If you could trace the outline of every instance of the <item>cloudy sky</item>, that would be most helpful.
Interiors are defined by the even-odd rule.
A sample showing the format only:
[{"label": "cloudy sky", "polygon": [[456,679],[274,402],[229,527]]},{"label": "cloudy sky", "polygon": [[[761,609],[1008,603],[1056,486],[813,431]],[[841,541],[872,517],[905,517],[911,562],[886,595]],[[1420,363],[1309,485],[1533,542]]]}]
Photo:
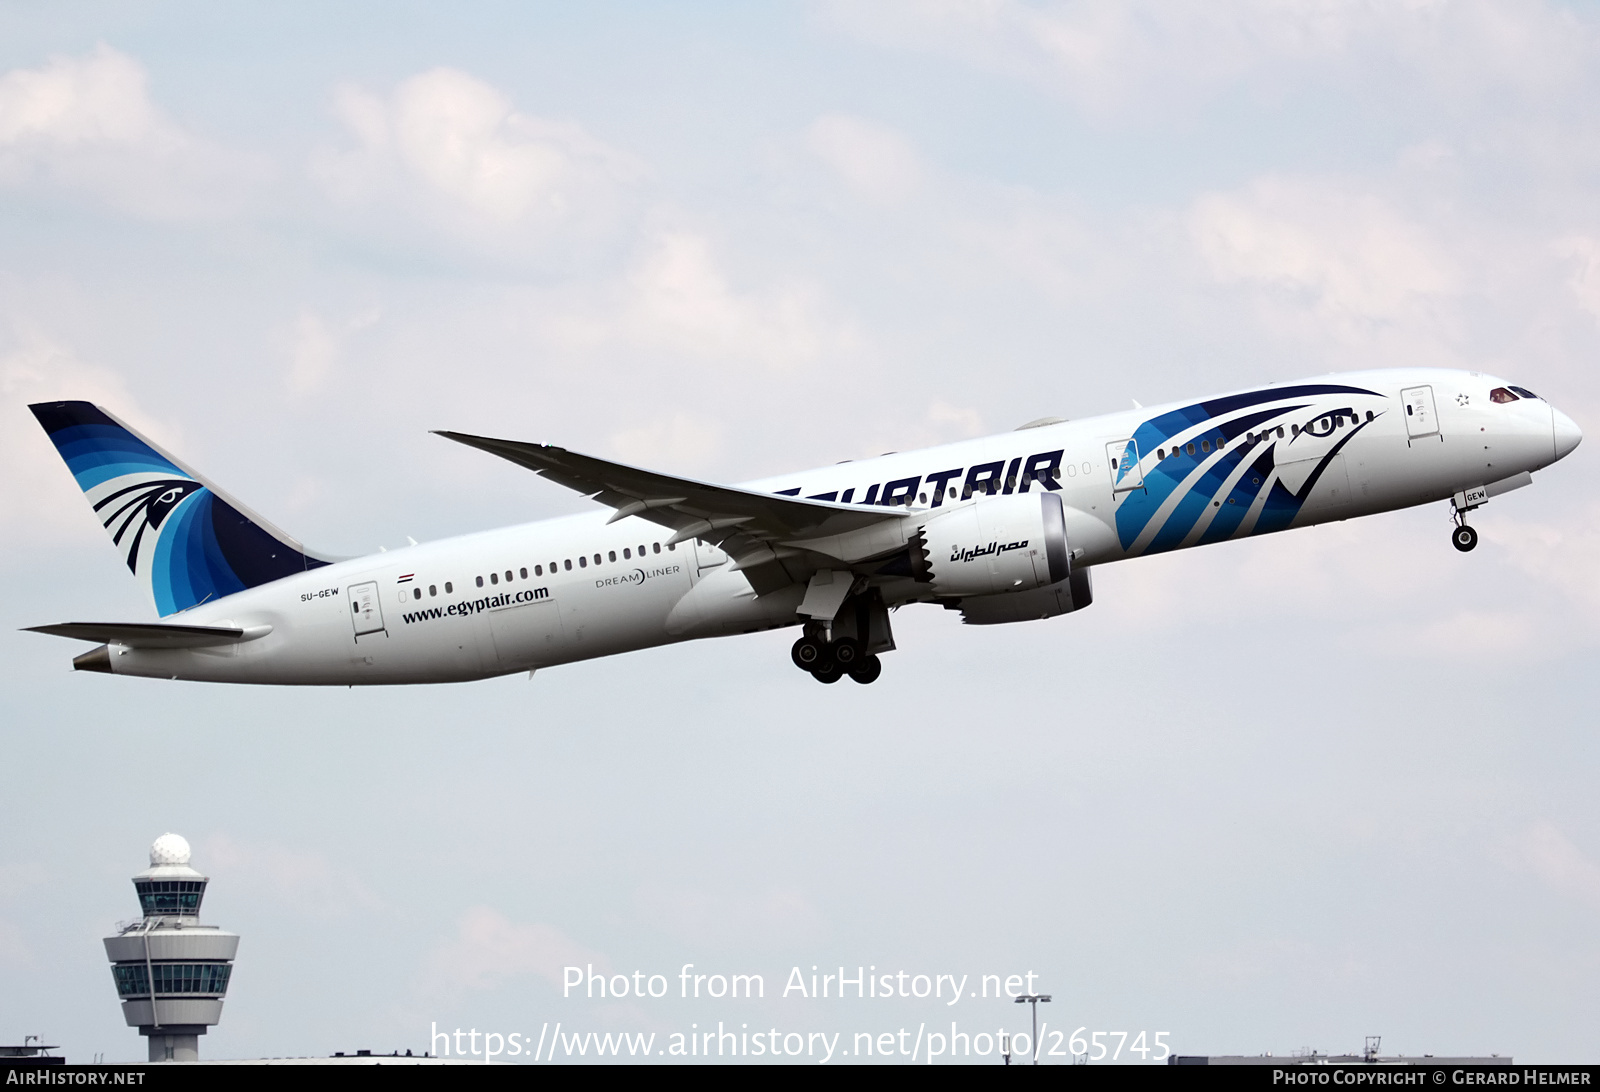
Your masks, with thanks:
[{"label": "cloudy sky", "polygon": [[[676,1032],[721,1022],[802,1033],[1026,1027],[1015,1004],[779,997],[792,966],[1038,976],[1052,1028],[1162,1032],[1178,1052],[1346,1051],[1381,1033],[1386,1053],[1490,1053],[1554,1062],[1600,1057],[1600,807],[1595,794],[1600,493],[1593,443],[1478,514],[1479,550],[1450,550],[1446,505],[1098,569],[1096,604],[1078,616],[978,631],[933,608],[904,610],[879,683],[821,688],[788,664],[786,633],[706,642],[463,686],[359,691],[254,690],[70,673],[71,643],[14,630],[64,620],[147,620],[152,612],[24,406],[46,398],[104,402],[315,548],[345,555],[585,509],[585,502],[508,464],[428,435],[442,427],[543,441],[695,476],[729,481],[1231,388],[1358,367],[1420,365],[1483,369],[1537,390],[1594,433],[1600,410],[1600,6],[1475,0],[1018,3],[1008,0],[867,4],[312,5],[10,4],[0,8],[0,530],[6,791],[0,795],[0,1042],[40,1032],[74,1058],[140,1059],[144,1043],[123,1025],[99,939],[137,909],[129,879],[160,832],[184,833],[213,883],[205,917],[244,936],[223,1022],[201,1045],[210,1058],[427,1048],[430,1028]],[[674,996],[654,1001],[562,998],[563,966],[672,975]],[[768,997],[749,1004],[675,998],[682,964],[710,973],[763,973]]]}]

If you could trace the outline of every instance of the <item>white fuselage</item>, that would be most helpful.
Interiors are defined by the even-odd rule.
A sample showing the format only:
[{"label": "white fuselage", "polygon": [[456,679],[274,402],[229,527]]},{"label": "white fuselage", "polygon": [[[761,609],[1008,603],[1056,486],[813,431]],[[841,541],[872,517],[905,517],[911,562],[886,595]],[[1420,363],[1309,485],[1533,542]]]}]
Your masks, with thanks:
[{"label": "white fuselage", "polygon": [[[1562,429],[1577,430],[1542,398],[1495,404],[1488,393],[1503,381],[1474,373],[1416,369],[1342,374],[1023,430],[938,447],[846,463],[749,484],[743,488],[858,504],[907,503],[914,518],[936,517],[963,504],[983,504],[989,493],[1054,488],[1063,500],[1074,566],[1093,566],[1156,552],[1434,502],[1543,468],[1565,454]],[[113,673],[199,680],[287,684],[426,683],[477,679],[692,639],[800,624],[801,583],[759,596],[719,549],[691,540],[668,547],[669,529],[635,516],[607,524],[608,512],[598,511],[433,542],[318,568],[194,607],[172,622],[271,630],[256,639],[216,647],[163,650],[110,646]],[[931,598],[927,586],[903,575],[873,579],[889,606]],[[1431,392],[1432,432],[1422,435],[1401,394],[1423,386]],[[1261,482],[1250,452],[1275,441],[1280,492]],[[1116,465],[1131,438],[1138,458]],[[1273,503],[1290,492],[1300,495],[1289,509]],[[1219,424],[1242,433],[1219,442]]]}]

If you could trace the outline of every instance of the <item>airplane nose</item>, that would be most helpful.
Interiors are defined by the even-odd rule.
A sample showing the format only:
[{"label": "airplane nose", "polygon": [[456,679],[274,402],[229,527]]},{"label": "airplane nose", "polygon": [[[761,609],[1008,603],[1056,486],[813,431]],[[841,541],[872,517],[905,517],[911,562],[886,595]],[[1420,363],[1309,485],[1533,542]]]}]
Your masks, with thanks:
[{"label": "airplane nose", "polygon": [[1554,453],[1557,460],[1563,458],[1576,448],[1582,440],[1582,431],[1573,420],[1552,406],[1554,443]]}]

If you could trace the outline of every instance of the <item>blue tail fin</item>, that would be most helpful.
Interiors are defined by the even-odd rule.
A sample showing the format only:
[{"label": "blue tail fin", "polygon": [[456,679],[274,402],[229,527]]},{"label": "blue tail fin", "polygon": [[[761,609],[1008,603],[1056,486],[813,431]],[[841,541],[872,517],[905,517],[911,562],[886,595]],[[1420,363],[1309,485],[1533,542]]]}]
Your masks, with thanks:
[{"label": "blue tail fin", "polygon": [[105,411],[88,402],[51,402],[30,406],[133,572],[148,581],[159,614],[164,617],[237,592],[329,563],[215,489],[211,484]]}]

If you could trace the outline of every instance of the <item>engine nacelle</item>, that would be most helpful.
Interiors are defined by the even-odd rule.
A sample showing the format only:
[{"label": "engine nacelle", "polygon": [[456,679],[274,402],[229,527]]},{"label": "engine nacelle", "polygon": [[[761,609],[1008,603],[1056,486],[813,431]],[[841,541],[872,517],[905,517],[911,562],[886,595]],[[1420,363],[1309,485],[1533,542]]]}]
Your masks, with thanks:
[{"label": "engine nacelle", "polygon": [[913,574],[939,595],[958,598],[1025,592],[1059,583],[1070,576],[1070,551],[1066,536],[1063,506],[1059,494],[1044,491],[983,499],[927,521],[912,539],[910,552]]},{"label": "engine nacelle", "polygon": [[1092,602],[1091,568],[1074,567],[1067,581],[1026,592],[964,598],[958,601],[963,623],[971,625],[992,625],[1050,618],[1084,608]]}]

